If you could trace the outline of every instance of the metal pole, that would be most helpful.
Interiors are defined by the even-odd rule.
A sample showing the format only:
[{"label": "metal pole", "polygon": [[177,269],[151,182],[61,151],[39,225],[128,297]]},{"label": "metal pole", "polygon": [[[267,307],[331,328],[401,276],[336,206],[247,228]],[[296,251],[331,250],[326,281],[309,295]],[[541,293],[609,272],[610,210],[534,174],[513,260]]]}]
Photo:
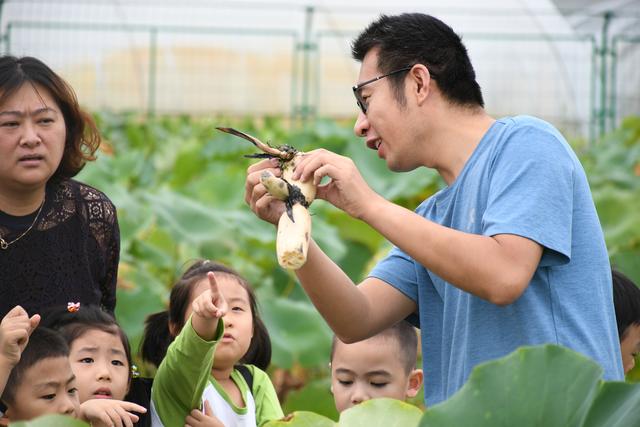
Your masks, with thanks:
[{"label": "metal pole", "polygon": [[314,8],[311,5],[306,8],[306,15],[303,47],[303,63],[302,96],[301,111],[302,121],[306,124],[307,119],[311,112],[311,108],[309,104],[310,94],[310,52],[312,47],[311,36],[313,21]]},{"label": "metal pole", "polygon": [[611,51],[612,57],[610,74],[611,82],[609,106],[608,114],[609,124],[608,129],[610,130],[614,129],[617,125],[617,85],[618,53],[617,55],[619,38],[618,36],[614,36],[612,40],[612,46]]},{"label": "metal pole", "polygon": [[3,29],[2,22],[2,13],[4,5],[5,0],[0,0],[0,54],[2,54],[9,53],[4,50],[2,45],[5,41],[6,36],[2,30]]},{"label": "metal pole", "polygon": [[609,53],[608,44],[608,32],[610,23],[613,16],[613,12],[609,11],[604,14],[604,18],[601,37],[600,62],[600,107],[598,115],[599,123],[599,136],[603,136],[606,131],[607,99],[607,54]]},{"label": "metal pole", "polygon": [[148,117],[154,117],[156,110],[156,89],[157,67],[157,36],[158,30],[155,26],[150,29],[149,62],[148,96],[147,113]]}]

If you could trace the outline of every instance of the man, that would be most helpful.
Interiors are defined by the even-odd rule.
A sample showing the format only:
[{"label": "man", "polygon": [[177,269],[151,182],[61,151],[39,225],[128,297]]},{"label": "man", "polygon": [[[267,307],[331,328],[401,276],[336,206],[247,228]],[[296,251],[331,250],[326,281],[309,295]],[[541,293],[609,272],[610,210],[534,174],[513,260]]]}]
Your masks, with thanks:
[{"label": "man", "polygon": [[[385,200],[368,186],[351,160],[322,149],[310,152],[297,167],[293,178],[320,180],[327,175],[331,182],[318,188],[317,196],[369,224],[396,246],[357,288],[347,276],[314,242],[310,243],[307,263],[295,273],[312,301],[342,342],[364,340],[407,316],[421,329],[426,403],[432,405],[448,398],[463,385],[475,365],[502,356],[525,344],[560,343],[590,357],[603,367],[606,380],[623,379],[612,298],[610,267],[601,229],[582,166],[563,137],[551,125],[535,118],[523,116],[495,120],[484,111],[482,95],[464,45],[450,27],[430,15],[404,14],[397,16],[383,16],[367,28],[353,43],[353,57],[362,63],[354,93],[361,109],[354,129],[393,171],[402,172],[422,167],[435,168],[448,186],[428,199],[413,212]],[[261,170],[279,171],[266,160],[248,168],[245,198],[258,217],[275,224],[284,207],[270,196],[259,182]]]}]

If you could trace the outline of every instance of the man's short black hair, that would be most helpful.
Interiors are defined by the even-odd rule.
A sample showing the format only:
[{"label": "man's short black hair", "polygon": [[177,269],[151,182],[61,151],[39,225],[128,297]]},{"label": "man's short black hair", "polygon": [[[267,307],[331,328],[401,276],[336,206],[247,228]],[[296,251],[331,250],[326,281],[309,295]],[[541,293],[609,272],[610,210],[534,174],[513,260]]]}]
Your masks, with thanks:
[{"label": "man's short black hair", "polygon": [[[469,58],[467,50],[459,36],[447,25],[435,17],[419,13],[407,13],[393,16],[381,15],[379,19],[368,26],[352,43],[352,57],[361,62],[370,50],[378,48],[378,69],[384,74],[417,64],[423,64],[428,68],[445,99],[456,105],[467,107],[483,107],[484,103],[480,87],[476,80],[475,72]],[[403,106],[406,101],[404,95],[404,79],[407,73],[400,73],[389,77],[397,100]]]},{"label": "man's short black hair", "polygon": [[27,345],[21,355],[20,360],[12,370],[5,387],[2,397],[2,401],[8,405],[15,403],[15,392],[22,382],[26,371],[35,364],[42,360],[50,358],[69,357],[69,349],[67,344],[63,337],[57,332],[47,328],[42,327],[38,327],[32,332]]},{"label": "man's short black hair", "polygon": [[[417,358],[417,336],[415,328],[408,322],[403,320],[377,334],[370,338],[383,339],[394,339],[398,346],[398,357],[400,358],[406,373],[408,374],[415,369]],[[333,361],[336,346],[338,338],[334,335],[332,343],[330,360]]]},{"label": "man's short black hair", "polygon": [[633,281],[619,271],[612,269],[613,293],[616,318],[619,336],[621,341],[627,328],[633,324],[640,324],[640,290]]}]

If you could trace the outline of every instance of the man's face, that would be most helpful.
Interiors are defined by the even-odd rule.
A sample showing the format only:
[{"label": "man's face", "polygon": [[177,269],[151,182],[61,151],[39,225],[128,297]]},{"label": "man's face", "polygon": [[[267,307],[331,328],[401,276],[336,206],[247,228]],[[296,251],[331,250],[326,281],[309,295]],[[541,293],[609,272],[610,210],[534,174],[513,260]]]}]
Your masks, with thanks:
[{"label": "man's face", "polygon": [[407,374],[401,361],[397,340],[390,338],[384,337],[375,337],[352,344],[345,344],[339,341],[336,342],[333,358],[331,364],[331,389],[337,409],[340,412],[369,399],[385,397],[401,400],[415,396],[421,385],[421,374],[420,370],[420,380],[416,383],[413,377],[416,371]]},{"label": "man's face", "polygon": [[621,352],[624,370],[625,374],[635,367],[635,357],[640,351],[640,324],[633,324],[628,326],[623,335],[621,342]]},{"label": "man's face", "polygon": [[8,405],[7,415],[11,422],[22,420],[29,420],[47,414],[61,414],[73,417],[77,417],[79,406],[78,394],[75,383],[75,377],[72,371],[67,357],[55,357],[40,360],[25,371],[21,382],[14,395],[14,402]]},{"label": "man's face", "polygon": [[[367,109],[366,115],[361,110],[354,126],[354,131],[357,136],[366,137],[366,147],[377,151],[379,157],[385,160],[389,169],[397,172],[413,170],[418,166],[415,154],[411,151],[415,146],[412,135],[411,116],[411,102],[401,105],[395,95],[390,76],[362,86],[359,90],[360,95]],[[357,83],[362,83],[385,74],[378,69],[378,56],[377,49],[373,49],[364,56]],[[401,74],[405,79],[408,72]]]}]

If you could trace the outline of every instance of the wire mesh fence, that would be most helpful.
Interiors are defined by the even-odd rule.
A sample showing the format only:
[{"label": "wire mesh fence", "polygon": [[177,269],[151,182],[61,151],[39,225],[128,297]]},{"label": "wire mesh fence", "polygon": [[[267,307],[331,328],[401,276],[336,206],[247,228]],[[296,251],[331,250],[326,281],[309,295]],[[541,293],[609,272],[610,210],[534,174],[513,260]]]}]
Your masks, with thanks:
[{"label": "wire mesh fence", "polygon": [[[288,115],[294,117],[354,117],[356,111],[350,88],[357,78],[358,64],[350,58],[350,41],[381,12],[396,13],[403,10],[318,7],[302,3],[183,2],[179,5],[160,1],[131,0],[127,2],[22,0],[0,2],[3,53],[37,56],[63,75],[76,90],[82,103],[90,109],[175,114]],[[462,36],[468,49],[490,113],[495,115],[532,114],[551,121],[569,136],[591,139],[616,125],[623,116],[640,113],[640,36],[628,25],[623,33],[612,34],[576,32],[552,6],[538,11],[492,7],[491,1],[485,9],[432,9],[413,5],[407,10],[431,13],[450,23]],[[495,1],[503,6],[509,1]]]}]

